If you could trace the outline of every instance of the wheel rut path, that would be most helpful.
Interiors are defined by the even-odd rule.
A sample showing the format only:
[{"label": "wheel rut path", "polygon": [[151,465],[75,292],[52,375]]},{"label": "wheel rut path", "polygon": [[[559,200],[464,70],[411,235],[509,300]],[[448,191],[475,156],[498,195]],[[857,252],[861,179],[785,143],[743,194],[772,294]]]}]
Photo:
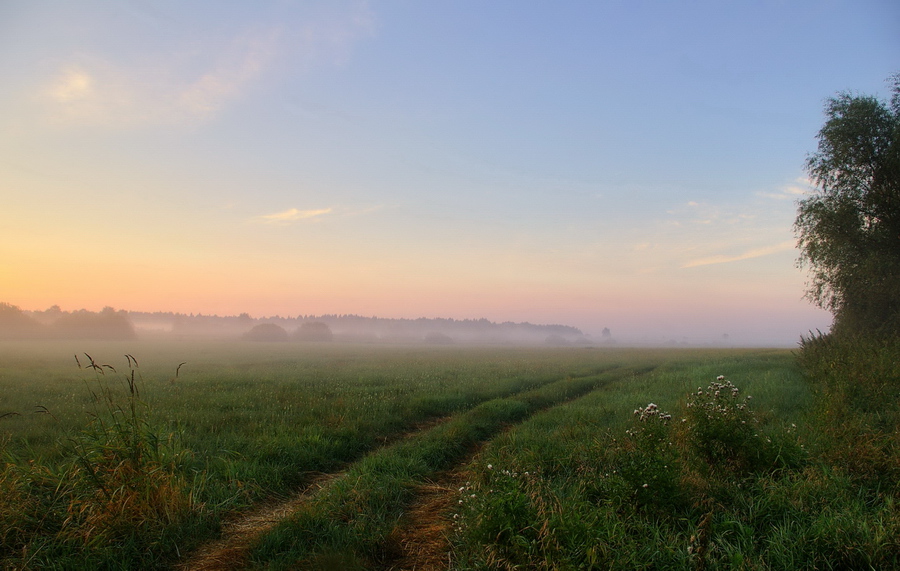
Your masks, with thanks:
[{"label": "wheel rut path", "polygon": [[[247,556],[255,541],[281,521],[297,511],[320,491],[346,475],[346,471],[318,474],[301,490],[285,500],[264,502],[248,511],[237,514],[223,523],[222,536],[197,548],[175,567],[178,571],[234,571],[246,568],[248,564]],[[370,450],[369,455],[396,442],[414,437],[450,419],[453,415],[437,418],[417,424],[413,429],[394,438],[386,438],[382,445]]]},{"label": "wheel rut path", "polygon": [[[380,567],[386,571],[433,571],[449,569],[451,554],[449,536],[452,528],[451,509],[458,495],[458,490],[468,479],[467,470],[470,463],[490,440],[498,436],[494,434],[486,440],[478,443],[451,467],[436,473],[418,487],[416,497],[389,540],[397,549],[396,555]],[[320,491],[346,475],[346,471],[318,475],[300,492],[282,502],[264,504],[223,524],[223,537],[202,546],[175,568],[181,571],[229,571],[247,568],[249,564],[247,557],[256,541],[280,522],[300,509]],[[373,454],[397,442],[414,438],[436,426],[452,419],[456,415],[448,415],[419,425],[405,434],[388,440],[368,453]],[[587,393],[582,393],[533,411],[528,417],[538,412],[561,405]],[[514,424],[506,427],[504,431],[513,428]]]},{"label": "wheel rut path", "polygon": [[[452,552],[450,541],[453,525],[452,512],[460,490],[469,480],[468,468],[484,447],[499,435],[495,435],[480,443],[452,468],[437,474],[417,489],[417,497],[390,539],[399,549],[399,554],[382,567],[383,571],[445,571],[452,566]],[[535,411],[529,418],[542,411],[560,406],[584,396],[592,391],[570,398]],[[509,425],[503,432],[511,430],[517,425]]]},{"label": "wheel rut path", "polygon": [[296,511],[316,493],[332,482],[344,476],[344,472],[317,475],[305,489],[282,502],[268,502],[225,523],[223,527],[223,536],[219,539],[201,546],[184,562],[176,567],[180,571],[229,571],[245,568],[247,563],[246,557],[255,540],[282,520]]},{"label": "wheel rut path", "polygon": [[452,519],[450,515],[460,487],[464,486],[468,478],[467,467],[486,443],[482,443],[454,468],[437,475],[417,488],[417,498],[408,511],[403,523],[395,532],[391,540],[399,548],[400,554],[383,568],[387,571],[443,571],[449,568],[452,562],[452,555],[449,537],[452,531]]}]

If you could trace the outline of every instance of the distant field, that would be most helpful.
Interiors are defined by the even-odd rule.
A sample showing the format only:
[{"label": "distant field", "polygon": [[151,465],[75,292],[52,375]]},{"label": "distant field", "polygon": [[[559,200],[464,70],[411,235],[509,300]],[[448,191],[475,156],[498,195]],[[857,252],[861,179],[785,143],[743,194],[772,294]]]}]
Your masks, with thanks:
[{"label": "distant field", "polygon": [[[559,348],[542,349],[497,347],[476,348],[407,346],[400,347],[228,342],[81,342],[0,343],[0,414],[15,412],[20,414],[3,419],[0,429],[9,439],[9,449],[49,457],[59,453],[58,438],[83,427],[93,409],[92,393],[100,383],[116,391],[124,391],[123,381],[133,367],[137,375],[140,400],[149,407],[152,418],[180,431],[190,449],[202,456],[213,457],[224,451],[254,449],[263,461],[298,450],[310,450],[310,442],[347,442],[348,446],[365,448],[364,440],[382,438],[429,419],[465,409],[485,400],[511,394],[567,377],[587,375],[614,368],[647,369],[662,366],[687,370],[699,366],[711,371],[759,355],[789,359],[789,351]],[[88,357],[102,367],[102,375],[88,368]],[[137,365],[130,368],[125,354],[135,357]]]},{"label": "distant field", "polygon": [[[765,461],[768,478],[796,468],[799,443],[813,444],[816,436],[804,429],[813,398],[789,350],[651,350],[572,348],[330,346],[326,344],[170,343],[0,344],[0,416],[0,439],[8,462],[0,484],[27,507],[2,506],[6,530],[1,556],[6,565],[42,568],[218,568],[227,560],[235,568],[288,568],[383,569],[635,567],[661,565],[690,568],[719,494],[712,489],[730,477],[700,470],[675,451],[689,448],[688,403],[721,374],[753,400],[750,420],[755,437],[786,448],[744,458],[746,443],[729,444],[727,461],[749,474]],[[675,419],[647,437],[650,425],[635,425],[634,411],[652,402]],[[735,551],[717,557],[765,558],[762,543],[740,544],[740,527],[722,537],[737,541]],[[672,524],[655,525],[663,510],[675,515]],[[646,453],[649,464],[633,461],[637,453]]]}]

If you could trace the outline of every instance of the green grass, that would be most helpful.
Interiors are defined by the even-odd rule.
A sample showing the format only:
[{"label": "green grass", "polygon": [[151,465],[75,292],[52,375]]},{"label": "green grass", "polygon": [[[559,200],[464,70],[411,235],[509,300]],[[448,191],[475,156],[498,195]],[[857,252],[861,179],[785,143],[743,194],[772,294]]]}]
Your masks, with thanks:
[{"label": "green grass", "polygon": [[[257,568],[313,567],[330,561],[346,568],[386,565],[397,555],[396,532],[418,489],[442,470],[463,468],[469,479],[452,514],[452,560],[455,569],[695,569],[900,569],[900,364],[897,342],[812,338],[798,352],[766,350],[649,350],[570,348],[545,349],[218,343],[106,343],[74,348],[70,342],[0,343],[0,562],[4,568],[89,569],[168,568],[202,542],[218,537],[222,520],[257,503],[299,491],[321,472],[347,471],[259,541],[251,555]],[[632,412],[652,404],[673,417],[667,424],[654,415],[643,422]],[[709,386],[721,374],[740,391],[712,397]],[[100,370],[88,365],[89,353]]]},{"label": "green grass", "polygon": [[[847,464],[832,461],[834,438],[823,436],[827,426],[818,415],[817,383],[805,379],[790,353],[773,353],[722,359],[700,364],[676,361],[639,381],[609,384],[586,398],[540,413],[492,442],[472,464],[471,484],[461,494],[453,552],[457,569],[661,569],[891,569],[900,567],[900,515],[896,479],[889,488],[883,478],[863,482]],[[711,397],[707,386],[721,373],[739,387],[741,398]],[[642,423],[629,411],[646,407],[650,400],[673,415],[667,424],[651,418]],[[720,407],[710,419],[703,410],[703,401]],[[737,409],[747,393],[754,397],[748,409]]]},{"label": "green grass", "polygon": [[608,380],[609,375],[600,374],[584,377],[566,378],[515,396],[488,401],[428,431],[366,457],[351,468],[345,477],[318,495],[299,512],[267,535],[255,551],[255,559],[273,568],[288,568],[299,564],[314,567],[317,560],[324,555],[341,553],[356,565],[368,568],[385,562],[392,550],[389,538],[413,497],[412,490],[425,479],[450,467],[475,445],[492,436],[509,424],[519,422],[535,411],[581,395]]},{"label": "green grass", "polygon": [[[4,343],[0,348],[0,414],[18,412],[0,419],[0,442],[5,460],[3,483],[10,498],[27,496],[33,509],[20,513],[15,504],[5,505],[9,532],[2,547],[2,556],[12,562],[25,555],[34,565],[47,567],[65,558],[63,552],[83,561],[83,568],[102,566],[163,566],[196,543],[215,536],[220,518],[262,499],[283,496],[306,484],[316,473],[333,471],[430,420],[467,410],[485,401],[516,394],[571,374],[612,366],[617,356],[514,349],[398,348],[294,346],[227,343],[190,345],[106,343],[84,348],[102,369],[78,369],[75,354],[86,367],[87,356],[63,342],[42,344]],[[172,443],[182,451],[177,465],[166,465],[173,479],[181,479],[191,507],[187,517],[146,537],[149,544],[120,539],[106,544],[83,537],[80,544],[60,533],[82,495],[93,493],[84,486],[77,489],[54,485],[69,479],[78,452],[72,446],[96,415],[95,395],[101,384],[116,407],[130,407],[127,379],[130,370],[124,354],[135,354],[142,429],[148,439]],[[145,558],[147,549],[157,555]]]}]

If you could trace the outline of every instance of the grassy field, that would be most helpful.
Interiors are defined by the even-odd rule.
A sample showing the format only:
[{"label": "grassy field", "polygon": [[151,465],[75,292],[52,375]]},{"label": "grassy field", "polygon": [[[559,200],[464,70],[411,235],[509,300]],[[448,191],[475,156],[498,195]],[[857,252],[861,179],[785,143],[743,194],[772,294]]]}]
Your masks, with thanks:
[{"label": "grassy field", "polygon": [[[889,407],[863,414],[861,404],[839,389],[869,363],[835,356],[861,354],[861,348],[838,348],[810,342],[801,359],[784,350],[663,350],[341,346],[328,344],[144,343],[73,345],[73,343],[0,344],[0,444],[4,453],[0,485],[0,563],[10,569],[223,568],[296,569],[607,569],[666,568],[697,569],[895,568],[900,560],[896,415]],[[874,395],[897,400],[897,365],[883,349]],[[238,539],[230,530],[265,507],[291,506]]]}]

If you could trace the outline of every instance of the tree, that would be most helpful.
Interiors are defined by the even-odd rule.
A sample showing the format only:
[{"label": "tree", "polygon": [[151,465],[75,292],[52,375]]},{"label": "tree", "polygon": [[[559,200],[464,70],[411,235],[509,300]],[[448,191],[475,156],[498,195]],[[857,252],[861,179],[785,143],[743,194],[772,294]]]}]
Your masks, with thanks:
[{"label": "tree", "polygon": [[136,331],[125,310],[116,311],[114,308],[106,306],[98,313],[91,312],[83,309],[69,313],[62,313],[52,326],[57,336],[70,339],[97,339],[120,340],[131,340],[136,338]]},{"label": "tree", "polygon": [[842,93],[826,102],[825,111],[827,120],[818,134],[818,151],[807,159],[806,170],[817,189],[814,194],[800,201],[794,226],[801,252],[799,266],[808,268],[811,274],[807,297],[834,315],[833,333],[855,333],[900,334],[900,73],[891,77],[892,93],[890,105],[874,97]]},{"label": "tree", "polygon": [[242,335],[245,340],[257,342],[283,342],[288,341],[289,337],[287,331],[282,327],[273,323],[263,323],[255,326]]},{"label": "tree", "polygon": [[327,342],[333,341],[333,334],[330,328],[326,323],[316,321],[314,322],[303,322],[299,328],[294,332],[294,338],[300,341]]},{"label": "tree", "polygon": [[31,338],[41,334],[41,325],[17,306],[4,302],[0,302],[0,339],[5,338]]}]

